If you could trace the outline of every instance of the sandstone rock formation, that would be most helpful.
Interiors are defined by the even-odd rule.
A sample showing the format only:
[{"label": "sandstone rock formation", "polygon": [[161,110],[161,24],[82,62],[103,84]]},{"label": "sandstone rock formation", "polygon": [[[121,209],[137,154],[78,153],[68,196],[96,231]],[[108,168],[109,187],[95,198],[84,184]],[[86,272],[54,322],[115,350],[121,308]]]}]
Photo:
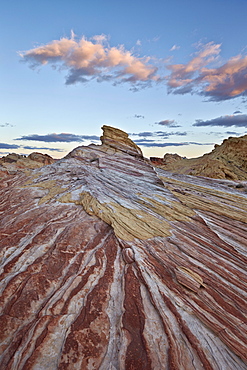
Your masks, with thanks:
[{"label": "sandstone rock formation", "polygon": [[46,165],[54,163],[55,160],[50,156],[46,154],[43,154],[38,152],[34,152],[29,155],[28,156],[27,158],[34,161],[38,162],[44,165]]},{"label": "sandstone rock formation", "polygon": [[[122,142],[125,135],[120,131],[104,126],[103,145],[76,148],[67,157],[47,166],[2,179],[2,190],[0,190],[1,304],[0,334],[1,338],[1,369],[74,370],[101,369],[154,370],[246,369],[247,354],[246,331],[246,262],[247,230],[246,225],[247,195],[225,185],[225,181],[174,175],[159,168],[155,169],[143,160],[139,148]],[[120,149],[116,148],[118,135],[120,135]]]},{"label": "sandstone rock formation", "polygon": [[163,158],[155,157],[150,157],[150,161],[155,165],[169,165],[177,161],[179,161],[183,159],[183,157],[182,157],[177,154],[166,153]]},{"label": "sandstone rock formation", "polygon": [[166,154],[162,160],[163,161],[154,161],[150,158],[152,163],[159,166],[164,169],[176,173],[198,176],[203,176],[212,178],[227,179],[238,181],[242,181],[247,180],[247,135],[240,137],[231,137],[223,141],[222,145],[216,145],[213,151],[198,158],[186,159],[177,158],[173,161],[169,161],[171,154]]},{"label": "sandstone rock formation", "polygon": [[108,147],[114,148],[117,152],[122,151],[128,154],[132,155],[136,157],[143,157],[141,150],[130,138],[129,140],[128,134],[121,130],[104,125],[102,128],[103,130],[103,136],[100,138],[102,142],[103,147],[110,148]]},{"label": "sandstone rock formation", "polygon": [[15,173],[24,171],[27,169],[33,169],[42,167],[42,166],[54,163],[55,160],[50,156],[49,155],[36,152],[32,153],[26,157],[22,155],[19,155],[15,153],[9,154],[8,155],[1,158],[0,159],[0,178],[4,177],[8,174],[15,174]]}]

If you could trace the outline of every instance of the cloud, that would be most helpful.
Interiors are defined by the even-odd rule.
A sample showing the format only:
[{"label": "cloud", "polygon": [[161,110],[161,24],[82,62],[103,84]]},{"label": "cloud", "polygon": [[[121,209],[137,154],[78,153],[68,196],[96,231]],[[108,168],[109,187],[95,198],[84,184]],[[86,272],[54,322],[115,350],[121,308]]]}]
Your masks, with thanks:
[{"label": "cloud", "polygon": [[160,122],[156,122],[154,123],[160,125],[174,128],[178,127],[182,127],[181,126],[176,124],[175,121],[176,120],[171,120],[165,119],[167,120],[158,121]]},{"label": "cloud", "polygon": [[174,44],[170,50],[171,51],[179,50],[180,48],[180,46],[179,46],[175,44],[175,46]]},{"label": "cloud", "polygon": [[156,135],[160,137],[161,136],[167,137],[172,136],[186,136],[187,134],[187,132],[182,132],[178,131],[174,132],[168,132],[158,131],[154,133]]},{"label": "cloud", "polygon": [[22,146],[23,149],[32,150],[46,150],[60,152],[64,152],[64,150],[63,149],[55,148],[42,147],[26,146]]},{"label": "cloud", "polygon": [[160,40],[160,36],[156,36],[149,41],[153,42],[156,42]]},{"label": "cloud", "polygon": [[168,90],[170,93],[177,94],[195,93],[204,96],[213,101],[221,101],[234,98],[240,96],[245,96],[247,93],[247,56],[238,55],[229,59],[226,63],[219,67],[215,68],[206,67],[210,64],[217,61],[220,53],[221,44],[217,44],[210,42],[200,46],[200,51],[186,64],[180,64],[168,65],[167,67],[171,72],[167,79]]},{"label": "cloud", "polygon": [[139,115],[135,114],[134,118],[140,118],[144,119],[145,117],[143,115]]},{"label": "cloud", "polygon": [[169,136],[173,135],[174,137],[174,135],[181,136],[186,136],[187,134],[187,132],[182,132],[176,131],[178,132],[173,132],[169,133]]},{"label": "cloud", "polygon": [[215,60],[216,56],[220,53],[220,44],[215,44],[211,42],[203,46],[202,50],[193,58],[186,64],[176,64],[167,66],[168,69],[172,71],[168,79],[168,85],[170,89],[173,93],[185,93],[181,90],[188,92],[192,91],[193,87],[193,82],[195,78],[194,75],[200,71],[204,67],[209,63]]},{"label": "cloud", "polygon": [[151,143],[144,140],[141,143],[141,140],[138,144],[139,146],[150,147],[165,147],[176,146],[180,146],[189,145],[189,143],[163,143],[153,142]]},{"label": "cloud", "polygon": [[214,142],[208,143],[204,143],[194,142],[190,142],[187,144],[196,145],[202,146],[207,145],[215,145],[215,143]]},{"label": "cloud", "polygon": [[139,145],[143,143],[154,143],[155,141],[156,140],[144,139],[138,139],[133,141],[135,142],[135,143]]},{"label": "cloud", "polygon": [[[23,61],[28,63],[33,69],[50,63],[55,69],[68,71],[65,82],[68,85],[79,83],[86,83],[93,80],[100,82],[111,82],[114,86],[124,83],[130,84],[132,91],[137,91],[142,88],[151,86],[155,83],[163,83],[167,85],[168,93],[177,94],[197,94],[203,96],[212,101],[222,101],[247,95],[247,56],[240,54],[231,58],[223,64],[219,65],[221,45],[213,42],[198,45],[198,50],[187,63],[165,65],[172,62],[170,58],[157,59],[149,56],[143,57],[135,56],[132,51],[127,50],[121,45],[110,47],[107,35],[97,35],[87,40],[85,36],[77,40],[73,31],[70,38],[62,38],[32,49],[19,53]],[[170,51],[178,50],[179,45],[173,45]],[[170,73],[164,73],[164,65]],[[139,39],[136,45],[140,45]]]},{"label": "cloud", "polygon": [[68,74],[66,80],[66,85],[74,84],[78,82],[84,83],[94,79],[99,82],[106,81],[112,81],[116,84],[126,82],[133,84],[137,84],[144,86],[152,81],[158,81],[157,68],[149,63],[150,59],[146,57],[140,58],[133,55],[131,51],[125,50],[123,45],[116,47],[110,47],[107,42],[106,35],[95,36],[88,40],[84,37],[76,42],[74,33],[70,39],[66,38],[62,38],[59,40],[55,40],[45,45],[20,53],[23,61],[29,63],[32,68],[48,64],[67,70]]},{"label": "cloud", "polygon": [[147,137],[159,137],[168,138],[170,136],[186,136],[187,134],[187,132],[181,132],[179,131],[175,132],[171,132],[158,131],[154,132],[148,132],[132,133],[128,134],[132,136]]},{"label": "cloud", "polygon": [[229,135],[238,135],[240,134],[234,131],[227,131],[226,134]]},{"label": "cloud", "polygon": [[139,146],[150,147],[168,147],[175,146],[175,147],[179,146],[196,145],[214,145],[214,143],[207,143],[189,142],[183,142],[177,143],[171,142],[163,143],[155,142],[151,143],[145,140],[141,141],[143,142],[139,141],[138,144]]},{"label": "cloud", "polygon": [[247,117],[246,113],[241,115],[227,115],[204,121],[202,120],[196,120],[196,122],[192,125],[197,127],[208,126],[216,126],[229,127],[233,126],[238,127],[247,127]]},{"label": "cloud", "polygon": [[86,135],[78,135],[67,133],[55,134],[57,133],[51,133],[53,134],[44,135],[40,135],[36,134],[24,136],[14,139],[17,140],[29,140],[33,141],[52,142],[81,142],[85,140],[99,140],[99,137],[94,135],[90,136]]},{"label": "cloud", "polygon": [[164,120],[157,122],[154,123],[156,124],[165,126],[169,126],[175,122],[174,120],[170,120],[166,119],[168,120]]},{"label": "cloud", "polygon": [[0,143],[0,149],[17,149],[21,147],[19,145],[11,144],[4,143]]},{"label": "cloud", "polygon": [[[104,34],[100,34],[102,35],[96,35],[91,38],[91,39],[95,41],[96,43],[101,44],[105,43],[108,39],[108,37]],[[73,38],[72,36],[73,40],[75,39],[75,34]]]},{"label": "cloud", "polygon": [[5,124],[0,124],[0,127],[14,127],[12,124],[8,123],[3,123]]},{"label": "cloud", "polygon": [[134,133],[130,135],[136,135],[142,137],[150,137],[154,136],[154,133],[152,132],[141,132],[136,134]]}]

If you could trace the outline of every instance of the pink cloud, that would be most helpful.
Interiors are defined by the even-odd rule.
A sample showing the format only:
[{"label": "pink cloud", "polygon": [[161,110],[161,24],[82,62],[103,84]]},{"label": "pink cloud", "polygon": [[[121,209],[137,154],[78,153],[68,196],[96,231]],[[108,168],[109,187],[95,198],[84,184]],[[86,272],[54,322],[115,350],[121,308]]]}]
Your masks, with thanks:
[{"label": "pink cloud", "polygon": [[230,59],[227,63],[220,67],[215,69],[206,69],[202,70],[200,77],[201,81],[206,84],[204,89],[205,95],[214,97],[214,100],[221,100],[247,94],[246,93],[247,89],[247,56],[243,57],[240,55]]},{"label": "pink cloud", "polygon": [[167,78],[168,91],[175,94],[196,93],[207,97],[211,100],[219,101],[234,98],[242,95],[246,95],[247,89],[247,56],[243,56],[239,55],[232,58],[227,62],[221,66],[216,68],[207,68],[209,64],[217,61],[220,51],[220,44],[215,44],[211,42],[203,46],[196,56],[190,60],[187,64],[181,64],[169,65],[167,69],[171,70],[171,74]]},{"label": "pink cloud", "polygon": [[[206,97],[210,100],[219,101],[247,95],[247,56],[238,55],[230,59],[219,67],[219,61],[221,45],[211,42],[200,46],[199,50],[187,63],[171,64],[166,67],[169,71],[168,75],[164,75],[165,58],[163,61],[148,57],[136,57],[132,52],[125,49],[123,45],[111,48],[105,35],[96,35],[89,40],[83,37],[77,41],[73,31],[71,37],[53,41],[45,45],[20,53],[21,58],[30,64],[33,68],[47,64],[58,66],[63,70],[67,70],[66,84],[84,83],[94,79],[99,82],[106,81],[112,81],[114,85],[126,82],[130,84],[133,91],[159,82],[167,85],[169,93],[178,94],[195,93]],[[176,45],[171,49],[175,50]]]},{"label": "pink cloud", "polygon": [[136,82],[145,84],[145,82],[156,81],[160,78],[156,74],[158,68],[148,63],[150,59],[135,57],[130,51],[126,51],[123,46],[111,47],[106,43],[107,39],[105,35],[94,36],[90,41],[83,37],[78,41],[76,41],[73,33],[71,39],[63,38],[59,40],[55,40],[46,45],[35,48],[20,54],[24,61],[28,62],[34,67],[50,63],[54,65],[60,64],[63,68],[68,69],[69,73],[66,80],[67,85],[78,82],[84,82],[96,77],[98,81],[109,80],[114,80],[115,83],[128,82],[134,83]]},{"label": "pink cloud", "polygon": [[168,87],[173,88],[184,86],[192,82],[198,72],[205,66],[210,63],[214,61],[220,52],[220,44],[213,44],[212,42],[205,45],[199,53],[186,64],[177,64],[166,66],[172,72],[168,78]]}]

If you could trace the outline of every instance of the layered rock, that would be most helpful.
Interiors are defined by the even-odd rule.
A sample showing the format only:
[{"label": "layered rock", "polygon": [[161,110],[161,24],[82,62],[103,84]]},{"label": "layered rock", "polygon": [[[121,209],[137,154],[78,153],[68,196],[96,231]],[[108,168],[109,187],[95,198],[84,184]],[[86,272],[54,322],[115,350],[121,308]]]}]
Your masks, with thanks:
[{"label": "layered rock", "polygon": [[49,155],[36,152],[32,153],[26,157],[23,155],[19,155],[15,153],[8,154],[8,155],[1,158],[0,159],[0,177],[4,177],[8,174],[16,174],[17,172],[21,172],[30,169],[40,168],[41,167],[55,162],[55,160],[50,156]]},{"label": "layered rock", "polygon": [[118,151],[122,151],[125,153],[132,155],[136,157],[143,157],[141,150],[128,136],[128,134],[121,130],[104,125],[102,128],[103,130],[103,136],[100,138],[102,142],[103,146],[109,147],[113,148]]},{"label": "layered rock", "polygon": [[54,163],[55,160],[50,156],[46,154],[43,154],[38,152],[34,152],[29,155],[28,156],[27,158],[36,162],[43,163],[41,164],[46,165]]},{"label": "layered rock", "polygon": [[[66,157],[52,164],[32,171],[30,175],[23,173],[1,181],[8,185],[0,192],[1,204],[0,244],[2,257],[1,268],[1,318],[0,325],[2,369],[129,369],[197,369],[246,369],[246,260],[247,230],[246,226],[247,196],[235,188],[231,188],[222,181],[177,175],[152,167],[142,159],[140,150],[128,153],[130,144],[123,150],[121,131],[112,128],[105,130],[101,146],[78,147]],[[110,131],[115,143],[113,147],[107,136]],[[117,134],[120,134],[120,149],[117,148]]]},{"label": "layered rock", "polygon": [[198,158],[186,159],[172,161],[168,161],[167,154],[164,157],[160,163],[152,161],[154,165],[157,165],[166,170],[182,174],[187,174],[197,176],[203,176],[212,178],[227,179],[237,181],[243,181],[247,180],[247,135],[240,137],[232,137],[223,141],[222,145],[216,145],[213,151]]},{"label": "layered rock", "polygon": [[175,154],[170,153],[166,153],[163,158],[155,157],[150,157],[150,160],[152,164],[157,165],[170,165],[177,161],[179,161],[183,159],[182,157],[175,153]]}]

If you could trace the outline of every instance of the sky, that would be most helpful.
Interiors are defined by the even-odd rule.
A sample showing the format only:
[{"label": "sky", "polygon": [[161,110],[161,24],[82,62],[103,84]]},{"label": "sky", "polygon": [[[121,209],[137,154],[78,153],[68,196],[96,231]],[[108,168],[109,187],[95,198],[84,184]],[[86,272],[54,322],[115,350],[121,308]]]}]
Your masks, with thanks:
[{"label": "sky", "polygon": [[162,157],[166,153],[177,153],[188,158],[200,156],[212,150],[214,146],[230,136],[240,136],[247,133],[247,0],[152,0],[127,0],[123,1],[109,0],[42,0],[3,0],[1,4],[0,21],[2,32],[0,43],[0,157],[13,152],[26,155],[36,151],[48,154],[55,158],[62,158],[75,147],[92,143],[99,144],[103,125],[109,125],[124,130],[141,149],[146,157],[155,156]]}]

